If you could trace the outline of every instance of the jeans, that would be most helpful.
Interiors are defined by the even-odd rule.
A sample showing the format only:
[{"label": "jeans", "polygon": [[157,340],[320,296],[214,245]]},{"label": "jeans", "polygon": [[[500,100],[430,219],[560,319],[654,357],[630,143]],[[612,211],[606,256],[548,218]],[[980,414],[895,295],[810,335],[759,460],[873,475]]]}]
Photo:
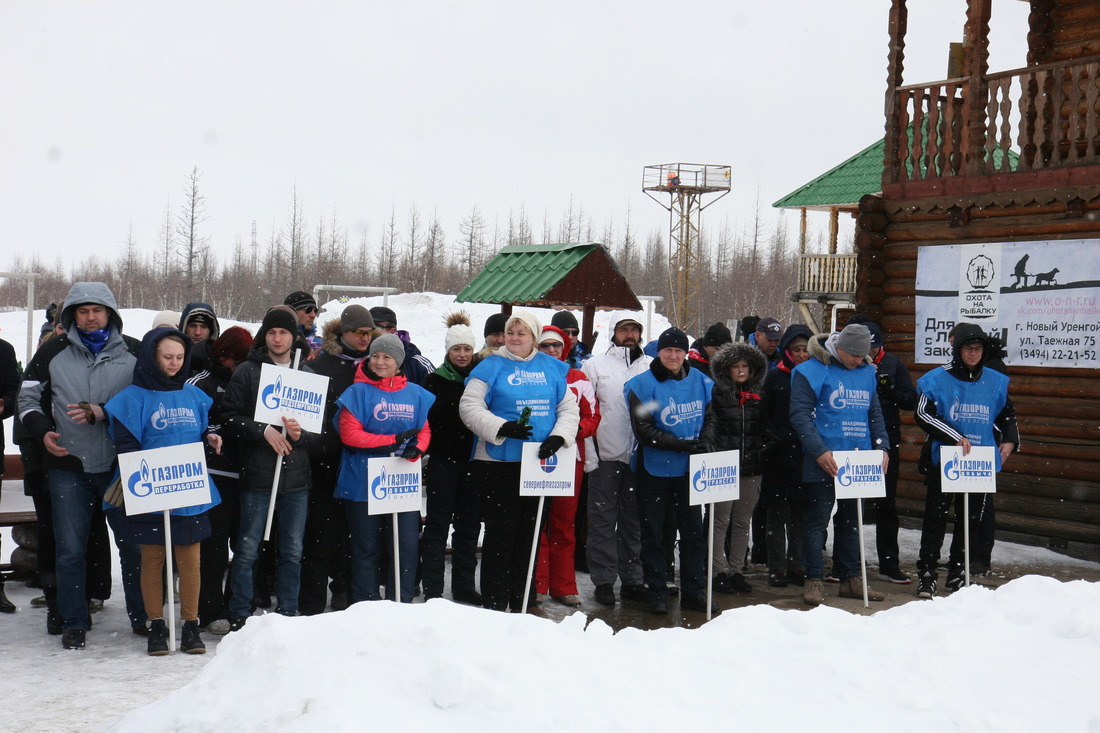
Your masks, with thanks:
[{"label": "jeans", "polygon": [[141,545],[131,539],[129,527],[129,518],[122,507],[105,511],[107,522],[110,526],[118,549],[122,576],[124,596],[127,613],[132,626],[144,625],[148,619],[141,590]]},{"label": "jeans", "polygon": [[859,534],[856,499],[835,500],[835,484],[831,480],[811,482],[804,485],[808,500],[806,524],[803,540],[803,560],[806,578],[822,579],[824,575],[823,556],[828,523],[835,502],[838,511],[834,522],[834,555],[836,562],[834,570],[841,581],[861,575],[859,555]]},{"label": "jeans", "polygon": [[680,534],[680,575],[684,597],[698,598],[705,593],[706,543],[701,506],[689,506],[689,489],[687,476],[669,477],[653,477],[643,469],[638,474],[637,498],[641,525],[642,562],[644,579],[652,598],[666,597],[669,593],[666,583],[672,579],[666,564],[665,544],[666,514],[674,515]]},{"label": "jeans", "polygon": [[587,560],[591,579],[594,585],[614,584],[617,575],[624,585],[642,585],[643,579],[640,557],[641,549],[641,535],[636,496],[636,476],[630,469],[628,464],[617,461],[600,461],[598,467],[590,474],[587,505],[588,515]]},{"label": "jeans", "polygon": [[424,469],[427,498],[427,513],[421,540],[422,576],[426,596],[441,596],[444,588],[446,539],[453,524],[451,564],[452,568],[451,591],[474,591],[477,560],[477,544],[481,529],[479,510],[479,493],[471,475],[471,468],[468,462],[459,463],[441,460],[430,460]]},{"label": "jeans", "polygon": [[[277,526],[276,596],[277,600],[276,611],[287,615],[297,615],[304,532],[309,491],[301,490],[278,495],[276,502]],[[270,491],[249,489],[240,492],[241,517],[239,534],[230,572],[231,595],[229,603],[229,613],[233,618],[251,615],[253,591],[253,567],[258,557],[265,526],[270,498]]]},{"label": "jeans", "polygon": [[[112,477],[114,472],[91,473],[54,469],[49,472],[48,482],[52,508],[56,553],[56,581],[58,610],[64,623],[64,630],[78,629],[87,631],[90,627],[86,591],[86,550],[93,515]],[[122,567],[128,614],[132,623],[142,623],[146,620],[140,591],[140,549],[127,539],[125,531],[115,530],[115,540],[119,550]],[[108,514],[122,513],[114,510]]]},{"label": "jeans", "polygon": [[[344,503],[350,533],[352,564],[349,593],[349,604],[367,600],[381,600],[379,589],[381,578],[379,567],[385,554],[384,547],[392,548],[393,538],[393,514],[369,515],[368,502],[348,501]],[[397,513],[398,543],[401,576],[400,583],[401,603],[412,603],[415,596],[416,570],[418,551],[419,513],[415,511]],[[392,601],[396,584],[393,563],[388,563],[385,575],[386,599]]]}]

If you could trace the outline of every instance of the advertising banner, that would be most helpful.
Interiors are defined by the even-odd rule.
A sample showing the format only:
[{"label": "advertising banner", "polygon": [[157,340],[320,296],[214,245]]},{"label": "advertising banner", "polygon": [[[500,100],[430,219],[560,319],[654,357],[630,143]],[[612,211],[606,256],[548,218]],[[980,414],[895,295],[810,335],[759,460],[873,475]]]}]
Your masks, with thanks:
[{"label": "advertising banner", "polygon": [[545,459],[538,459],[539,443],[533,442],[523,443],[521,466],[519,495],[524,496],[538,496],[547,497],[575,495],[575,471],[577,463],[576,446],[562,447],[553,455]]},{"label": "advertising banner", "polygon": [[1004,360],[1007,365],[1088,368],[1100,368],[1100,257],[1096,257],[1100,240],[1065,240],[918,247],[916,286],[915,362],[941,364],[950,361],[951,349],[946,336],[957,321],[978,324],[986,333],[999,339],[1007,353]]},{"label": "advertising banner", "polygon": [[735,500],[739,499],[739,461],[740,451],[731,450],[692,455],[689,457],[690,501],[691,506]]},{"label": "advertising banner", "polygon": [[955,446],[942,446],[940,450],[940,463],[939,467],[942,491],[946,493],[996,493],[996,448],[991,446],[973,447],[964,457],[962,448]]},{"label": "advertising banner", "polygon": [[838,472],[834,482],[836,499],[881,498],[886,497],[885,476],[882,465],[884,454],[881,450],[866,450],[862,451],[833,451],[832,455],[838,467]]},{"label": "advertising banner", "polygon": [[254,417],[255,421],[282,427],[282,417],[296,419],[303,430],[313,433],[322,433],[329,377],[265,363],[261,368],[259,391]]},{"label": "advertising banner", "polygon": [[211,491],[206,468],[203,444],[197,442],[181,445],[118,454],[120,477],[125,497],[124,505],[127,516],[206,504],[211,501]]},{"label": "advertising banner", "polygon": [[388,514],[415,511],[419,512],[422,505],[421,487],[422,469],[422,461],[410,461],[404,458],[384,456],[368,459],[368,515]]}]

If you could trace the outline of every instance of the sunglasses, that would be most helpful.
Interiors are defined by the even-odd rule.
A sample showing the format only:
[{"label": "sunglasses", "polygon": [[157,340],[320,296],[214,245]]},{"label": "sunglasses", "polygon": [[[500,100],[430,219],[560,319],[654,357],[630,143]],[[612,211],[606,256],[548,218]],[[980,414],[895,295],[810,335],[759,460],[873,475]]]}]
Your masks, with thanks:
[{"label": "sunglasses", "polygon": [[372,333],[372,329],[357,329],[349,332],[360,338],[364,338]]},{"label": "sunglasses", "polygon": [[317,307],[313,306],[308,306],[306,307],[300,308],[297,310],[302,310],[309,314],[315,314],[317,311]]},{"label": "sunglasses", "polygon": [[396,323],[380,322],[376,321],[375,325],[379,328],[385,330],[396,329]]},{"label": "sunglasses", "polygon": [[554,350],[561,350],[565,347],[562,343],[558,342],[544,342],[539,344],[538,345],[538,349],[543,351]]},{"label": "sunglasses", "polygon": [[574,338],[579,335],[579,330],[575,329],[562,329],[564,333]]}]

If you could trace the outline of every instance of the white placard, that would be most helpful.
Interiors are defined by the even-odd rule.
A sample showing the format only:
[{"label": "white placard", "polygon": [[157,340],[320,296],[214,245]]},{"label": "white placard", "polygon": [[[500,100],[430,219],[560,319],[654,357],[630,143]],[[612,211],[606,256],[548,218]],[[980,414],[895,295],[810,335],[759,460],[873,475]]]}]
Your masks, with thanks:
[{"label": "white placard", "polygon": [[882,450],[866,450],[864,451],[833,451],[832,455],[838,467],[838,473],[834,481],[836,499],[881,498],[886,497],[885,474],[882,465],[885,454]]},{"label": "white placard", "polygon": [[258,397],[253,418],[258,422],[282,427],[282,417],[292,418],[298,421],[303,430],[313,433],[322,433],[329,377],[265,363],[261,368]]},{"label": "white placard", "polygon": [[412,461],[399,457],[381,456],[368,459],[368,515],[399,513],[411,511],[420,511],[422,504],[422,460]]},{"label": "white placard", "polygon": [[738,450],[730,450],[691,455],[689,459],[690,493],[690,506],[737,500],[739,498],[739,462],[740,454]]},{"label": "white placard", "polygon": [[540,496],[547,497],[575,495],[576,446],[562,447],[553,455],[546,459],[539,459],[537,454],[540,444],[532,441],[523,443],[520,476],[520,496]]},{"label": "white placard", "polygon": [[941,446],[939,471],[941,479],[941,490],[945,493],[996,493],[996,448],[989,446],[973,446],[968,455],[964,456],[962,448],[958,446]]},{"label": "white placard", "polygon": [[127,516],[206,504],[211,502],[211,491],[206,466],[204,448],[202,442],[118,454],[120,476],[125,497],[124,505]]}]

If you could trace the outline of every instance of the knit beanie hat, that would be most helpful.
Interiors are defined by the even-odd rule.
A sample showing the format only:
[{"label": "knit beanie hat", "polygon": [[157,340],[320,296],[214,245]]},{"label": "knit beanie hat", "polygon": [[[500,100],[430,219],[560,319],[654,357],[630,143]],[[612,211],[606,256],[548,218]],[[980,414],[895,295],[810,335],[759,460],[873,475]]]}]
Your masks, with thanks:
[{"label": "knit beanie hat", "polygon": [[255,344],[264,344],[267,331],[273,328],[280,328],[289,331],[293,334],[298,334],[298,324],[296,311],[287,305],[278,305],[268,310],[255,337]]},{"label": "knit beanie hat", "polygon": [[476,337],[469,325],[469,315],[464,311],[459,311],[447,315],[444,319],[447,330],[445,337],[445,352],[449,352],[451,348],[457,345],[467,345],[476,351]]},{"label": "knit beanie hat", "polygon": [[155,329],[163,326],[176,328],[180,318],[180,314],[174,311],[168,310],[163,310],[154,317],[151,329]]},{"label": "knit beanie hat", "polygon": [[252,344],[252,336],[244,327],[234,326],[227,329],[211,344],[211,354],[216,358],[229,358],[239,363],[245,361]]},{"label": "knit beanie hat", "polygon": [[374,329],[375,325],[374,321],[369,311],[361,305],[357,304],[350,304],[343,309],[340,318],[340,334],[361,329]]},{"label": "knit beanie hat", "polygon": [[388,354],[397,362],[398,367],[402,366],[405,359],[405,351],[403,342],[395,334],[385,334],[380,337],[372,341],[370,347],[368,354],[372,355],[376,353],[381,352]]},{"label": "knit beanie hat", "polygon": [[505,331],[507,319],[504,313],[493,313],[487,319],[484,326],[483,336],[487,336],[494,333],[501,333]]},{"label": "knit beanie hat", "polygon": [[520,310],[513,313],[507,320],[505,330],[512,326],[517,321],[521,322],[524,326],[530,330],[533,339],[538,339],[542,332],[542,326],[541,322],[533,312]]},{"label": "knit beanie hat", "polygon": [[668,348],[677,348],[686,352],[689,348],[689,343],[687,335],[681,330],[675,327],[670,327],[659,335],[657,346],[658,351]]},{"label": "knit beanie hat", "polygon": [[289,306],[295,310],[307,308],[311,306],[317,309],[317,302],[311,293],[304,291],[295,291],[287,296],[284,301],[284,304]]},{"label": "knit beanie hat", "polygon": [[381,322],[392,323],[395,327],[398,323],[396,314],[393,310],[385,306],[375,306],[370,309],[370,314],[376,324]]},{"label": "knit beanie hat", "polygon": [[853,356],[864,357],[868,355],[871,345],[871,333],[864,324],[848,324],[839,334],[836,341],[836,348],[844,351]]},{"label": "knit beanie hat", "polygon": [[551,325],[555,326],[561,329],[575,329],[579,331],[579,325],[577,320],[571,311],[562,310],[555,313],[551,321]]},{"label": "knit beanie hat", "polygon": [[719,322],[708,327],[703,337],[700,339],[700,343],[705,346],[712,346],[717,347],[728,343],[732,343],[732,335],[729,329],[724,323]]},{"label": "knit beanie hat", "polygon": [[542,333],[537,341],[540,343],[550,341],[560,342],[563,347],[561,354],[558,358],[562,361],[566,361],[572,343],[571,338],[558,327],[552,325],[544,326]]}]

